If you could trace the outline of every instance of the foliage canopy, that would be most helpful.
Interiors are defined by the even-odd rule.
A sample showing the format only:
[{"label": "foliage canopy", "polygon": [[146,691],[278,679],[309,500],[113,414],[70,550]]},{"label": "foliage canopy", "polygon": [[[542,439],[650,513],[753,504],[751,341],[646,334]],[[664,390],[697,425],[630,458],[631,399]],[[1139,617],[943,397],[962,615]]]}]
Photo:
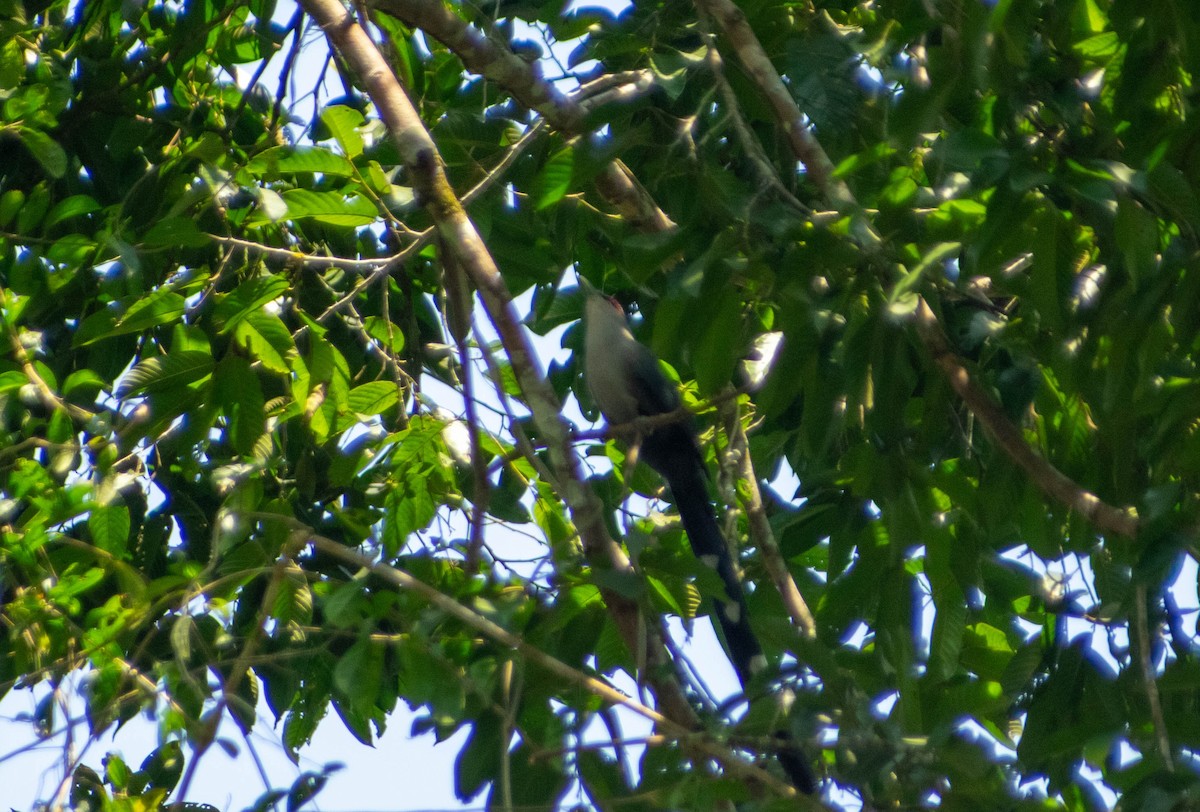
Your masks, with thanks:
[{"label": "foliage canopy", "polygon": [[[1200,478],[1200,115],[1200,5],[1182,0],[1116,0],[641,2],[619,12],[529,0],[446,6],[435,0],[368,0],[348,13],[336,0],[160,3],[0,0],[0,647],[0,691],[87,671],[87,720],[94,735],[153,709],[163,744],[137,772],[112,757],[103,777],[80,767],[73,803],[155,809],[185,788],[222,715],[253,726],[260,689],[294,757],[332,707],[353,735],[369,743],[402,699],[441,737],[469,726],[454,790],[498,808],[552,808],[568,786],[580,786],[597,808],[795,808],[768,759],[775,694],[795,690],[784,724],[809,748],[829,803],[956,808],[1179,808],[1199,802],[1200,664],[1194,617]],[[716,588],[690,554],[659,482],[595,432],[573,439],[559,407],[573,398],[595,415],[570,352],[541,372],[528,330],[577,347],[575,273],[634,307],[638,332],[680,376],[750,585],[749,610],[773,664],[736,724],[663,644],[663,617],[691,619]],[[598,718],[617,736],[604,678],[622,670],[644,682],[662,739],[597,746]],[[537,567],[506,561],[505,525],[537,537]],[[264,798],[298,807],[323,781],[310,775]],[[746,359],[776,344],[763,378],[747,384]],[[796,474],[796,492],[767,488],[782,470]],[[509,297],[533,291],[521,326]]]}]

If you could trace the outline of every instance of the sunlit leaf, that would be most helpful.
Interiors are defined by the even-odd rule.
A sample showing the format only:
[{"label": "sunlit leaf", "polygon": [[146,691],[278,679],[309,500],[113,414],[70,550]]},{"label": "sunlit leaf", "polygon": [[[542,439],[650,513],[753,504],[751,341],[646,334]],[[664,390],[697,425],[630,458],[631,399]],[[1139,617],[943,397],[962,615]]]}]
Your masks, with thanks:
[{"label": "sunlit leaf", "polygon": [[117,397],[124,398],[139,394],[166,390],[185,386],[203,379],[212,373],[215,365],[212,357],[206,353],[194,351],[187,351],[178,353],[150,358],[140,362],[123,378],[115,393]]},{"label": "sunlit leaf", "polygon": [[358,129],[365,122],[361,113],[350,107],[339,105],[334,105],[324,108],[321,112],[321,121],[330,131],[332,135],[348,158],[352,159],[358,157],[362,153],[364,144]]}]

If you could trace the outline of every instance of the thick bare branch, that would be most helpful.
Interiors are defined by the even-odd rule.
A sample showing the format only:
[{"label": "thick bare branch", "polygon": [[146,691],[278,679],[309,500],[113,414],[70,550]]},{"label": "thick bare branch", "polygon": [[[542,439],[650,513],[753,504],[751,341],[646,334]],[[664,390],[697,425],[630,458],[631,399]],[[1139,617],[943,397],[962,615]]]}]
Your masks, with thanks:
[{"label": "thick bare branch", "polygon": [[[567,423],[561,418],[561,406],[545,378],[534,351],[513,307],[511,295],[493,260],[448,183],[434,145],[413,106],[372,41],[339,0],[304,0],[303,4],[361,80],[394,139],[413,180],[418,200],[432,216],[450,263],[462,268],[477,291],[506,351],[533,418],[546,442],[555,487],[569,508],[592,566],[620,571],[632,570],[627,555],[607,534],[601,504],[583,480]],[[656,631],[642,623],[636,602],[605,589],[605,602],[627,646],[636,653],[644,640],[662,713],[687,729],[698,722],[677,681],[665,675],[667,670],[654,668],[666,657]]]},{"label": "thick bare branch", "polygon": [[[502,44],[490,39],[450,11],[440,0],[374,0],[373,7],[389,14],[436,39],[456,54],[469,70],[501,85],[523,104],[539,113],[557,130],[568,135],[585,135],[586,108],[560,92],[533,70],[530,65]],[[644,231],[663,231],[674,225],[619,161],[607,165],[595,180],[598,191],[615,207],[633,228]]]}]

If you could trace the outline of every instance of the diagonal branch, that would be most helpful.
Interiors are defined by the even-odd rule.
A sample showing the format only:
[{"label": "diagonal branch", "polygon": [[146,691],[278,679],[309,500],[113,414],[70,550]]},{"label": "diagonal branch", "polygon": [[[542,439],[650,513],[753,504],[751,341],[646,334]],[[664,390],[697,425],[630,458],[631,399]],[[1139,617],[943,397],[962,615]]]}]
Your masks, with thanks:
[{"label": "diagonal branch", "polygon": [[[1138,524],[1134,513],[1107,504],[1065,475],[1035,451],[987,392],[973,379],[951,348],[929,306],[921,298],[915,316],[917,332],[926,348],[955,391],[973,413],[996,444],[1016,465],[1026,472],[1043,493],[1083,515],[1100,531],[1126,536],[1136,536]],[[809,168],[809,175],[826,198],[841,211],[851,213],[856,223],[852,231],[862,247],[871,254],[883,250],[879,237],[862,216],[862,210],[845,183],[832,175],[833,166],[817,139],[804,124],[804,118],[745,18],[745,14],[729,0],[695,0],[697,6],[717,21],[760,90],[768,99],[780,124],[788,135],[795,155]]]},{"label": "diagonal branch", "polygon": [[810,132],[806,118],[795,102],[755,34],[747,22],[745,13],[731,0],[694,0],[700,11],[714,19],[729,41],[753,81],[763,93],[787,137],[793,153],[805,166],[812,181],[830,202],[843,213],[857,213],[860,207],[845,182],[834,176],[834,166],[817,139]]},{"label": "diagonal branch", "polygon": [[758,477],[751,458],[748,440],[741,419],[737,401],[731,401],[722,408],[726,422],[730,456],[737,468],[736,473],[741,483],[739,490],[748,523],[749,536],[759,551],[768,574],[780,595],[793,624],[806,639],[815,640],[817,633],[815,618],[799,590],[783,556],[771,527],[762,498]]},{"label": "diagonal branch", "polygon": [[258,513],[253,517],[261,521],[279,521],[290,527],[294,534],[300,534],[319,551],[352,566],[366,569],[396,587],[416,594],[441,611],[496,643],[514,650],[526,661],[534,664],[566,682],[584,689],[610,704],[623,706],[651,721],[686,746],[717,761],[731,773],[770,788],[781,795],[795,795],[795,790],[789,785],[720,744],[704,733],[694,731],[618,690],[606,682],[586,674],[557,659],[403,570],[374,560],[337,542],[314,533],[312,529],[289,517]]},{"label": "diagonal branch", "polygon": [[1132,510],[1123,510],[1109,505],[1068,477],[1037,453],[992,397],[971,376],[962,361],[950,346],[934,314],[924,299],[920,299],[915,316],[918,335],[951,386],[979,421],[992,440],[1031,480],[1043,493],[1082,515],[1102,533],[1132,537],[1137,534],[1138,521]]},{"label": "diagonal branch", "polygon": [[6,317],[9,304],[2,289],[0,289],[0,325],[5,330],[12,351],[12,355],[32,387],[39,402],[49,411],[61,410],[76,423],[85,424],[94,419],[95,414],[75,404],[61,398],[38,372],[15,327]]},{"label": "diagonal branch", "polygon": [[[373,0],[372,5],[436,39],[457,55],[467,69],[499,84],[524,105],[538,112],[557,130],[567,135],[583,135],[586,131],[587,107],[568,97],[534,71],[531,65],[502,44],[490,39],[456,15],[439,0]],[[632,227],[641,231],[664,231],[673,227],[673,223],[658,207],[623,164],[615,160],[603,168],[595,181],[598,190]]]},{"label": "diagonal branch", "polygon": [[[547,444],[549,466],[556,492],[565,500],[591,565],[604,570],[631,571],[627,555],[607,534],[601,502],[585,483],[557,397],[542,372],[535,353],[513,307],[511,294],[474,226],[453,193],[432,140],[412,104],[379,51],[339,0],[303,0],[302,4],[359,77],[385,123],[413,180],[418,199],[431,215],[450,263],[461,268],[479,293],[484,309],[499,335],[534,420]],[[639,641],[646,641],[649,678],[653,680],[662,714],[683,730],[696,727],[697,719],[677,681],[661,665],[667,655],[656,630],[643,623],[635,602],[607,588],[603,593],[606,606],[630,651],[640,651]]]}]

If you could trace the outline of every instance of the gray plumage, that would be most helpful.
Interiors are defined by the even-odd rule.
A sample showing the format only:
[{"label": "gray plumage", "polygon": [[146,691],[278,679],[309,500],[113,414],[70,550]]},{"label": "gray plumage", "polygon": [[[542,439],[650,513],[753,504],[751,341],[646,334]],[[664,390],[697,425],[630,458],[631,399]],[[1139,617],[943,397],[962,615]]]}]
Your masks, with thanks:
[{"label": "gray plumage", "polygon": [[[690,419],[685,414],[678,420],[629,436],[629,440],[640,441],[642,458],[667,481],[695,556],[716,571],[724,584],[726,596],[713,599],[713,610],[743,689],[765,664],[762,648],[750,625],[741,584],[709,498],[709,482]],[[584,369],[590,394],[611,426],[625,426],[642,417],[672,413],[680,409],[681,399],[678,390],[662,371],[654,354],[634,338],[620,304],[585,287]],[[803,754],[792,744],[780,748],[779,761],[798,790],[809,793],[815,790],[815,780]],[[782,732],[775,736],[785,743],[791,738]]]}]

